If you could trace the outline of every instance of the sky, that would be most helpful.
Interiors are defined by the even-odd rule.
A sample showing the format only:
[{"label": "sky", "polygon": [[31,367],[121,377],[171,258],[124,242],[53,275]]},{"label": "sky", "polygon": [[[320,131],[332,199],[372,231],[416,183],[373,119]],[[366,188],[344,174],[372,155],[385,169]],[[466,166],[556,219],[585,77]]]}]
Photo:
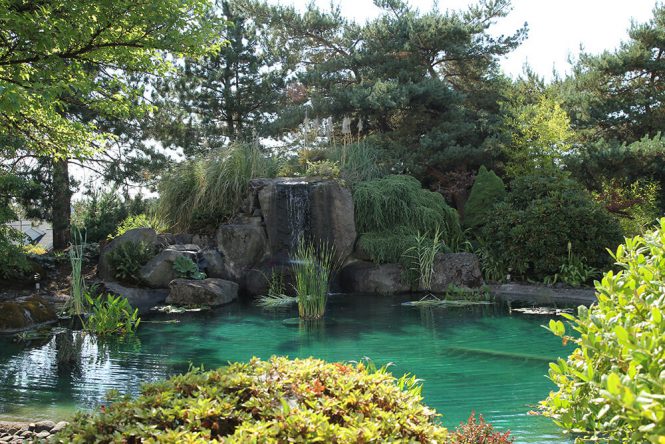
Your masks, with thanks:
[{"label": "sky", "polygon": [[[527,62],[538,73],[546,79],[551,79],[554,68],[561,74],[569,72],[570,67],[568,60],[569,56],[576,57],[581,44],[587,52],[596,53],[617,48],[621,42],[628,39],[627,31],[633,19],[639,23],[648,21],[656,0],[512,0],[513,10],[506,18],[496,23],[493,34],[510,34],[527,22],[529,27],[528,39],[519,48],[502,60],[503,71],[514,77],[518,76]],[[377,16],[380,10],[374,6],[372,0],[334,0],[334,4],[339,4],[344,14],[360,22]],[[467,0],[439,0],[437,9],[464,9],[477,2]],[[429,11],[433,6],[434,0],[406,0],[413,6],[424,12]],[[304,9],[310,0],[272,0],[272,2]],[[330,0],[316,0],[313,2],[323,9],[327,9],[330,4]]]}]

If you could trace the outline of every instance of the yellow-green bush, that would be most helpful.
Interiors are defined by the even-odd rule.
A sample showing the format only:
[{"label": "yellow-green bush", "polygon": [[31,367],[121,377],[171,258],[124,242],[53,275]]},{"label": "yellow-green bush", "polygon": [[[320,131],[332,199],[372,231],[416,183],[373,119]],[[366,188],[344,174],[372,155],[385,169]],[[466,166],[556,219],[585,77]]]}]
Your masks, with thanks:
[{"label": "yellow-green bush", "polygon": [[145,385],[139,398],[117,400],[102,412],[95,414],[78,414],[67,428],[56,436],[55,441],[62,443],[107,442],[171,442],[206,443],[217,440],[228,443],[327,442],[347,443],[370,442],[446,442],[448,431],[436,423],[436,412],[422,404],[421,387],[415,377],[404,376],[398,379],[383,369],[371,370],[362,363],[356,364],[328,363],[313,358],[292,360],[274,356],[268,362],[253,358],[249,363],[237,363],[209,372],[195,371],[162,382]]},{"label": "yellow-green bush", "polygon": [[549,376],[559,389],[542,402],[544,414],[550,417],[560,426],[579,435],[581,439],[599,440],[603,442],[642,443],[665,443],[665,291],[665,217],[660,222],[660,229],[629,239],[617,249],[614,258],[621,270],[617,273],[609,271],[596,286],[598,302],[589,308],[579,307],[577,316],[566,315],[577,333],[574,337],[566,336],[566,326],[560,321],[550,321],[549,330],[578,346],[567,359],[550,364]]}]

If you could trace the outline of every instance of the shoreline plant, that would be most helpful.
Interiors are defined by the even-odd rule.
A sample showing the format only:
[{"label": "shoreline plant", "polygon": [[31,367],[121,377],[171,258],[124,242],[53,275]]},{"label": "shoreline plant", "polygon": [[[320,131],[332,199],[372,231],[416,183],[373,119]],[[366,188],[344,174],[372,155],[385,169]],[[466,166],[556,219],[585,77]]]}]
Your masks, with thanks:
[{"label": "shoreline plant", "polygon": [[70,299],[68,302],[68,311],[70,315],[77,316],[81,316],[85,311],[85,293],[86,289],[85,282],[82,272],[86,239],[82,232],[76,228],[72,230],[72,242],[69,249],[69,256],[71,267],[71,282]]}]

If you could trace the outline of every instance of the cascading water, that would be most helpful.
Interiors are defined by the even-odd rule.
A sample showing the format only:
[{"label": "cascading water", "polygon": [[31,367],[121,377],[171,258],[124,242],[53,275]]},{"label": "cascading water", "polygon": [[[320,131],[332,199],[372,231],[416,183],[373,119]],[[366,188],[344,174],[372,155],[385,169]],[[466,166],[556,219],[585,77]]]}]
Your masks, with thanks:
[{"label": "cascading water", "polygon": [[281,191],[285,194],[287,223],[289,231],[289,250],[294,249],[301,238],[305,238],[309,235],[310,227],[310,208],[308,182],[285,182],[280,185]]}]

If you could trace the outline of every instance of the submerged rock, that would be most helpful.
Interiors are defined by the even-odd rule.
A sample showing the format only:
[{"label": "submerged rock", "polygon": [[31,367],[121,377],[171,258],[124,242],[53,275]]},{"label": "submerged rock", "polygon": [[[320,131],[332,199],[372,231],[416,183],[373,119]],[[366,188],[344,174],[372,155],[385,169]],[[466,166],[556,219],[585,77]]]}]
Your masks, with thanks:
[{"label": "submerged rock", "polygon": [[395,294],[409,291],[410,287],[404,278],[403,273],[403,267],[398,264],[375,264],[370,262],[360,261],[356,261],[344,267],[341,272],[341,285],[343,290],[347,292],[358,293],[366,293]]},{"label": "submerged rock", "polygon": [[0,333],[12,333],[30,329],[40,325],[57,321],[57,315],[53,307],[36,295],[29,298],[0,302]]},{"label": "submerged rock", "polygon": [[239,286],[234,282],[221,279],[207,278],[209,279],[199,280],[175,279],[169,284],[170,292],[165,302],[168,304],[192,306],[201,305],[216,306],[229,303],[237,299]]}]

